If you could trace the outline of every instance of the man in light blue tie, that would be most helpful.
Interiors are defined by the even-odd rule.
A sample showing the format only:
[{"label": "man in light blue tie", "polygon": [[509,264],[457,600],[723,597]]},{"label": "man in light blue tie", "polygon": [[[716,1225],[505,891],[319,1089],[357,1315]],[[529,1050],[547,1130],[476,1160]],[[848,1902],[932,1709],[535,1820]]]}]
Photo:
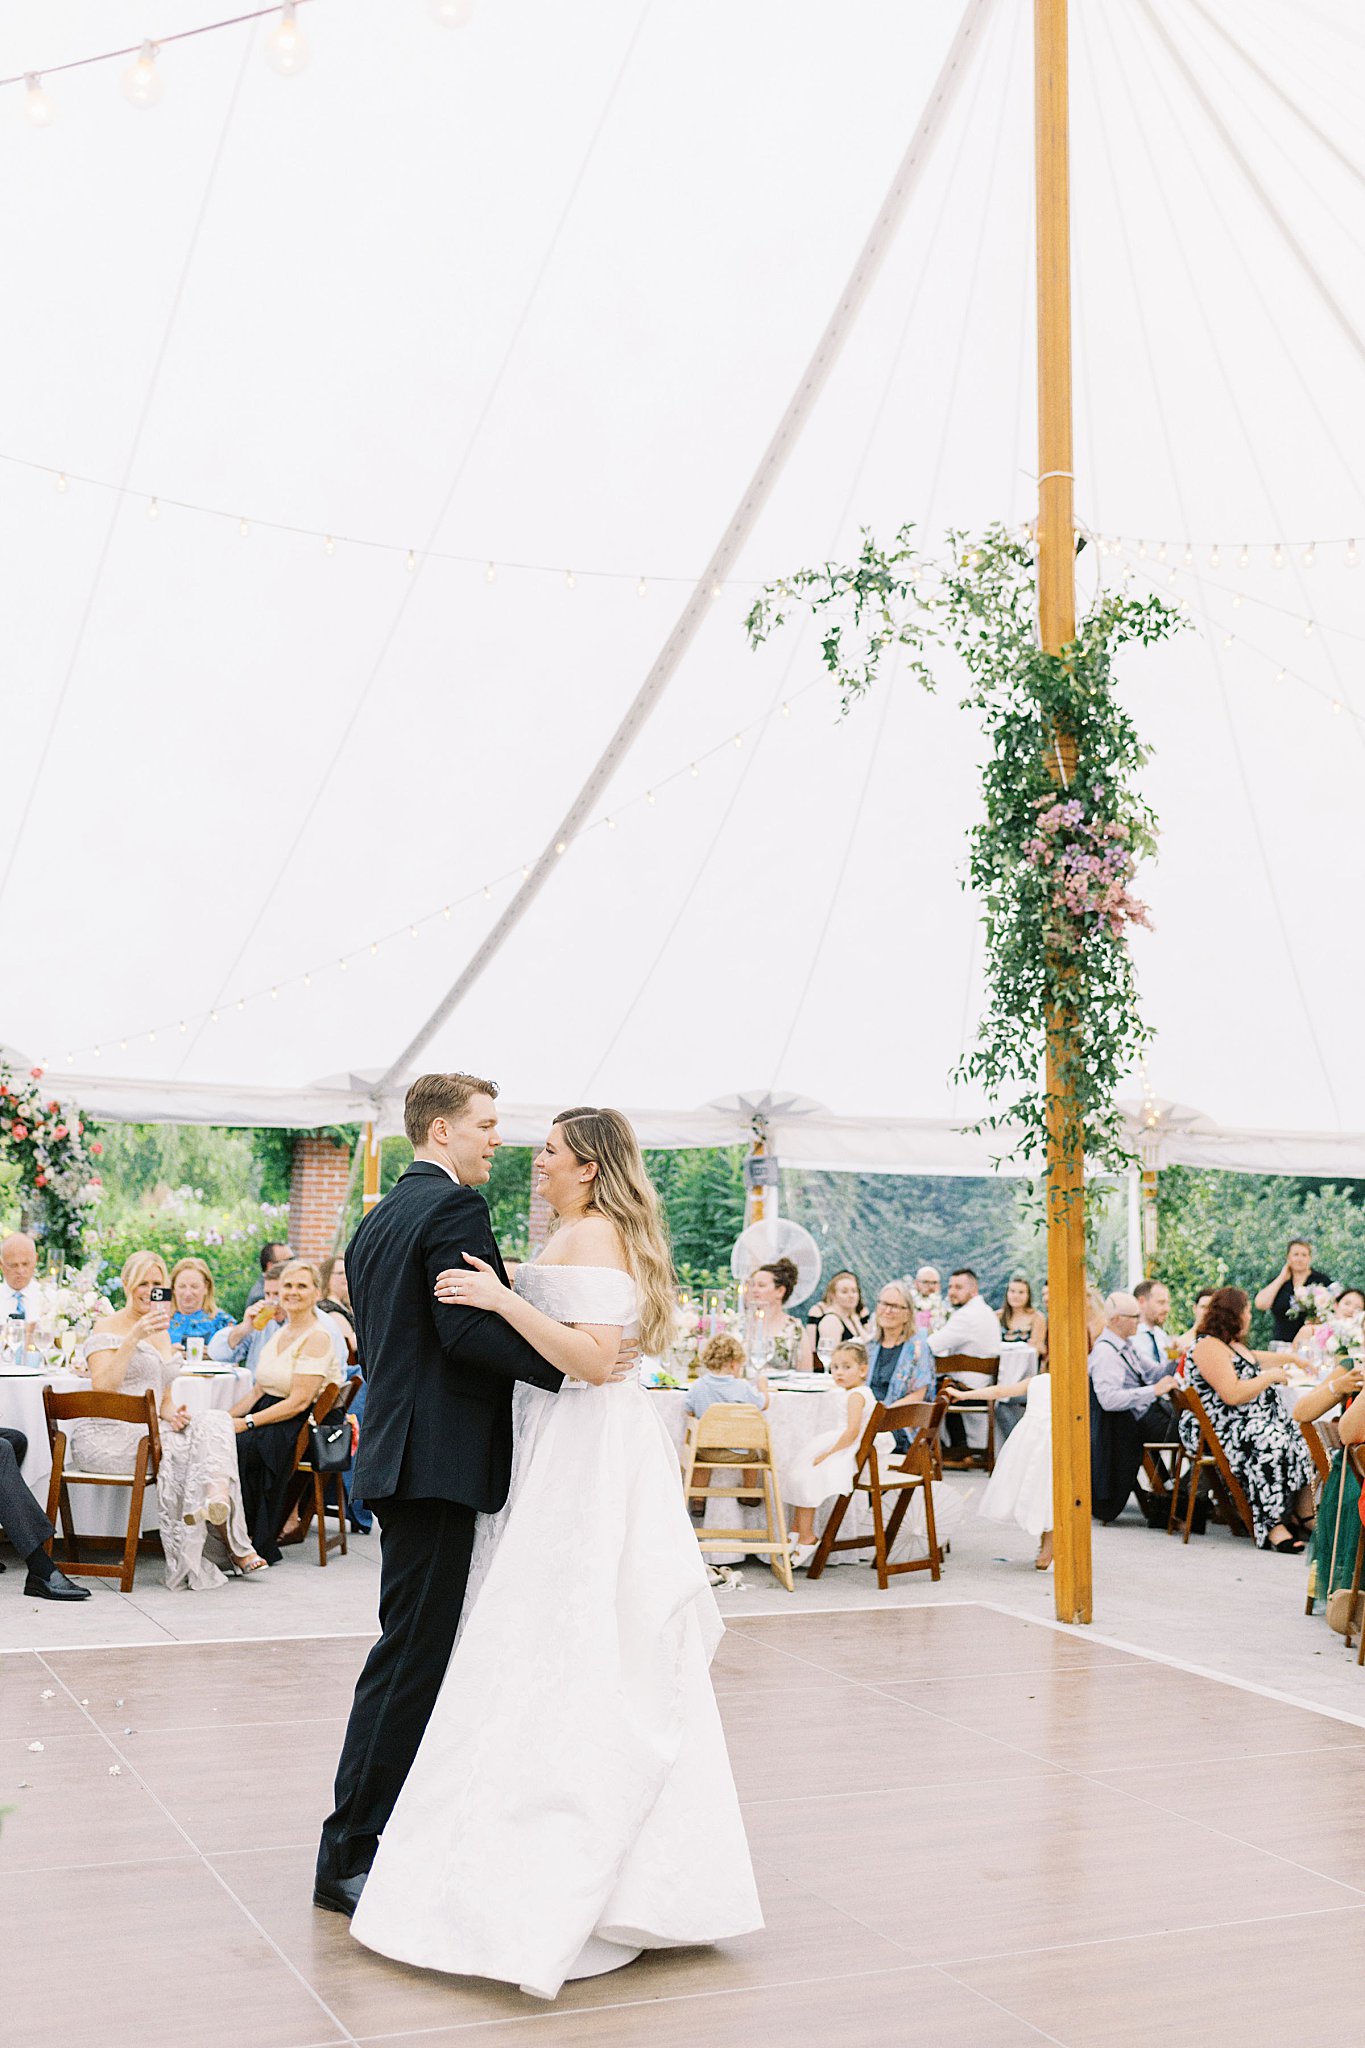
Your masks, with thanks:
[{"label": "man in light blue tie", "polygon": [[13,1232],[0,1243],[0,1327],[7,1318],[18,1317],[32,1324],[44,1320],[50,1308],[50,1295],[45,1285],[36,1279],[37,1247],[32,1237],[22,1232]]},{"label": "man in light blue tie", "polygon": [[1164,1374],[1168,1363],[1166,1326],[1171,1306],[1169,1291],[1160,1280],[1144,1279],[1132,1290],[1140,1308],[1138,1327],[1134,1339],[1134,1347],[1144,1365],[1158,1368]]}]

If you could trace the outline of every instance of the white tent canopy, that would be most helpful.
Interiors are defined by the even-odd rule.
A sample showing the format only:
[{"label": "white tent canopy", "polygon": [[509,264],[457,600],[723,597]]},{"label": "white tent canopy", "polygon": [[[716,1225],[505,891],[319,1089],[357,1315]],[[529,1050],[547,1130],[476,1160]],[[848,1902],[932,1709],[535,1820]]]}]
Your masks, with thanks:
[{"label": "white tent canopy", "polygon": [[[58,73],[61,62],[215,20],[209,4],[13,0],[0,26],[3,75],[42,71],[57,121],[28,128],[21,83],[0,89],[0,260],[12,310],[0,330],[0,526],[9,668],[0,831],[1,1039],[99,1114],[295,1124],[396,1116],[404,1075],[390,1072],[545,855],[550,874],[418,1059],[495,1075],[513,1136],[535,1136],[548,1106],[595,1098],[632,1108],[651,1142],[712,1143],[743,1133],[743,1099],[796,1094],[820,1108],[776,1120],[784,1159],[898,1170],[983,1171],[998,1144],[958,1134],[983,1105],[952,1083],[981,1001],[979,918],[961,883],[982,747],[946,661],[937,696],[894,678],[843,720],[808,630],[749,653],[741,621],[760,581],[915,519],[926,540],[1033,512],[1031,45],[1025,0],[981,0],[957,92],[932,108],[962,2],[606,0],[589,9],[489,0],[457,31],[415,1],[313,0],[298,10],[310,64],[282,79],[263,60],[269,20],[165,45],[163,103],[134,111],[118,89],[127,60]],[[1129,1092],[1169,1158],[1365,1174],[1365,1071],[1360,1060],[1365,564],[1365,304],[1358,125],[1365,37],[1348,0],[1092,0],[1073,10],[1078,514],[1093,533],[1081,585],[1123,574],[1189,603],[1194,631],[1125,665],[1120,682],[1155,750],[1147,788],[1165,828],[1159,862],[1142,878],[1157,928],[1134,942],[1155,1049]],[[701,581],[835,312],[926,108],[930,129],[899,224],[746,540],[715,585]],[[702,624],[561,856],[554,835],[690,601]]]}]

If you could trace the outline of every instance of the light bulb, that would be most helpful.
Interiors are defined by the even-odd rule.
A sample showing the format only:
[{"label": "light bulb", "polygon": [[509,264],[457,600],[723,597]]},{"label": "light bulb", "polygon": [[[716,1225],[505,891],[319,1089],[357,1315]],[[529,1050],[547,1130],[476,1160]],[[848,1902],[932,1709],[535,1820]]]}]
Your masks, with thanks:
[{"label": "light bulb", "polygon": [[1358,565],[1359,555],[1356,540],[1352,538],[1347,541],[1345,556],[1346,566],[1353,568]]},{"label": "light bulb", "polygon": [[343,957],[339,958],[338,965],[340,971],[347,971],[348,967],[348,961]]},{"label": "light bulb", "polygon": [[491,888],[485,886],[483,890],[483,895],[485,900],[492,900],[492,895]]},{"label": "light bulb", "polygon": [[1316,554],[1316,544],[1311,541],[1304,551],[1301,558],[1303,566],[1310,567],[1314,565]]},{"label": "light bulb", "polygon": [[638,581],[636,588],[637,597],[643,599],[648,595],[648,586],[647,581],[642,575]]},{"label": "light bulb", "polygon": [[143,42],[139,55],[123,77],[122,84],[125,97],[132,106],[139,108],[151,108],[160,102],[164,91],[163,81],[157,67],[157,49],[154,43],[149,40]]},{"label": "light bulb", "polygon": [[[449,921],[452,913],[450,904],[443,907],[442,916],[445,921]],[[486,896],[489,892],[485,889]]]},{"label": "light bulb", "polygon": [[1145,539],[1139,539],[1137,546],[1137,555],[1139,560],[1145,560],[1147,553],[1147,547]]},{"label": "light bulb", "polygon": [[1239,552],[1238,559],[1238,563],[1241,568],[1246,568],[1249,563],[1250,555],[1249,546],[1244,543]]},{"label": "light bulb", "polygon": [[329,557],[334,557],[336,550],[336,543],[334,537],[328,533],[324,540],[324,553]]},{"label": "light bulb", "polygon": [[555,853],[562,856],[566,850],[566,842],[561,840],[555,843]]},{"label": "light bulb", "polygon": [[576,580],[574,573],[571,568],[565,571],[565,584],[567,588],[571,590],[575,588]]},{"label": "light bulb", "polygon": [[65,494],[68,489],[68,479],[64,472],[58,474],[55,483],[55,488],[59,494]]},{"label": "light bulb", "polygon": [[247,519],[244,517],[239,520],[238,530],[240,537],[245,538],[249,537],[251,529]]},{"label": "light bulb", "polygon": [[461,28],[468,25],[475,11],[476,0],[428,0],[428,11],[435,22],[444,27]]},{"label": "light bulb", "polygon": [[294,76],[306,66],[309,52],[307,43],[297,26],[294,0],[286,0],[281,8],[280,19],[265,40],[265,59],[271,69],[283,76]]},{"label": "light bulb", "polygon": [[1314,623],[1312,619],[1305,620],[1303,630],[1305,639],[1311,637],[1314,630]]},{"label": "light bulb", "polygon": [[1283,545],[1277,542],[1274,547],[1272,557],[1273,567],[1278,570],[1283,569],[1285,562],[1285,558]]},{"label": "light bulb", "polygon": [[1167,558],[1167,547],[1164,541],[1159,544],[1157,551],[1157,557],[1158,561],[1164,563]]},{"label": "light bulb", "polygon": [[406,569],[410,573],[415,571],[417,564],[417,559],[414,550],[409,549],[406,558]]},{"label": "light bulb", "polygon": [[690,764],[690,771],[691,777],[695,779],[699,776],[699,769],[695,761]]},{"label": "light bulb", "polygon": [[1287,671],[1282,667],[1277,670],[1275,678],[1276,684],[1283,684],[1287,678]]},{"label": "light bulb", "polygon": [[1194,557],[1192,547],[1188,542],[1184,549],[1182,560],[1185,567],[1190,567],[1193,565]]},{"label": "light bulb", "polygon": [[159,518],[159,504],[157,499],[154,497],[149,500],[147,511],[147,515],[148,519],[154,521]]},{"label": "light bulb", "polygon": [[605,818],[605,823],[608,830],[615,830],[615,820],[609,816]]},{"label": "light bulb", "polygon": [[1234,641],[1232,633],[1225,633],[1222,644],[1225,649],[1233,647]]},{"label": "light bulb", "polygon": [[36,128],[50,127],[56,119],[56,109],[52,101],[43,88],[39,77],[34,74],[25,74],[25,117],[29,126]]},{"label": "light bulb", "polygon": [[790,716],[790,706],[789,702],[784,702],[781,706],[781,712],[784,717]]},{"label": "light bulb", "polygon": [[487,564],[485,570],[485,580],[487,584],[492,585],[496,579],[497,572],[495,563],[490,560]]}]

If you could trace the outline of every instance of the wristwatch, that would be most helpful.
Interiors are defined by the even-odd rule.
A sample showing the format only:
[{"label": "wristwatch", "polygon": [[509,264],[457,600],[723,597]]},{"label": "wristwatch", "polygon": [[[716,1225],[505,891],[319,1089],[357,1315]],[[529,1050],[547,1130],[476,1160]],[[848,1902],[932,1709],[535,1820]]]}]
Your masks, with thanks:
[{"label": "wristwatch", "polygon": [[255,1430],[256,1422],[254,1417],[248,1416],[245,1420],[245,1425],[247,1429]]}]

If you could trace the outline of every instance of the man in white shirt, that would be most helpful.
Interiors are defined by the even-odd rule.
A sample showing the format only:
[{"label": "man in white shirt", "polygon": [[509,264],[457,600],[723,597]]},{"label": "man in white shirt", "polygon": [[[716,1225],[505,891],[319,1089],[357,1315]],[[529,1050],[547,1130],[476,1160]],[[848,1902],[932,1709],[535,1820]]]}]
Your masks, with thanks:
[{"label": "man in white shirt", "polygon": [[1164,1353],[1156,1363],[1139,1353],[1136,1342],[1141,1316],[1137,1296],[1121,1292],[1110,1295],[1105,1304],[1107,1321],[1090,1354],[1092,1502],[1094,1516],[1105,1524],[1116,1520],[1133,1493],[1148,1522],[1153,1522],[1156,1498],[1138,1485],[1145,1443],[1170,1443],[1175,1437],[1175,1417],[1166,1398],[1178,1385],[1167,1369]]},{"label": "man in white shirt", "polygon": [[1134,1348],[1144,1365],[1159,1368],[1158,1376],[1165,1372],[1168,1364],[1166,1326],[1171,1306],[1169,1291],[1160,1281],[1143,1279],[1132,1292],[1139,1305],[1139,1322],[1133,1342]]},{"label": "man in white shirt", "polygon": [[17,1231],[6,1237],[0,1245],[0,1325],[8,1318],[18,1316],[32,1324],[45,1320],[50,1312],[51,1294],[46,1284],[36,1279],[37,1249],[34,1238]]},{"label": "man in white shirt", "polygon": [[[980,1295],[977,1276],[971,1268],[954,1270],[947,1287],[951,1313],[941,1329],[927,1337],[928,1349],[936,1359],[954,1356],[994,1359],[1001,1351],[1001,1325],[995,1313]],[[950,1413],[944,1425],[949,1451],[944,1464],[959,1468],[971,1463],[965,1418]],[[969,1398],[981,1398],[980,1390],[991,1385],[976,1374],[966,1373],[958,1376],[958,1385]],[[984,1445],[984,1423],[980,1417],[972,1417],[974,1433],[979,1431]]]}]

